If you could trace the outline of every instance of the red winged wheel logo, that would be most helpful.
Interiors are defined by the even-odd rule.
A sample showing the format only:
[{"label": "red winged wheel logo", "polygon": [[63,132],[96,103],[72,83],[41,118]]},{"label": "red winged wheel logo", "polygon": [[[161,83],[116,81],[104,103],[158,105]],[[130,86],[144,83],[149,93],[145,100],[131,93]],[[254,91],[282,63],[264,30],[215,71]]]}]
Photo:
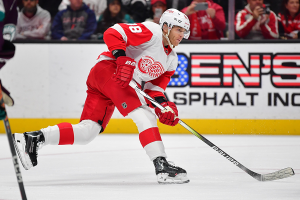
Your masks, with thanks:
[{"label": "red winged wheel logo", "polygon": [[147,74],[151,77],[156,78],[160,76],[160,75],[164,73],[164,69],[160,62],[154,61],[154,59],[152,57],[148,56],[144,56],[139,60],[138,65],[139,71],[143,73]]}]

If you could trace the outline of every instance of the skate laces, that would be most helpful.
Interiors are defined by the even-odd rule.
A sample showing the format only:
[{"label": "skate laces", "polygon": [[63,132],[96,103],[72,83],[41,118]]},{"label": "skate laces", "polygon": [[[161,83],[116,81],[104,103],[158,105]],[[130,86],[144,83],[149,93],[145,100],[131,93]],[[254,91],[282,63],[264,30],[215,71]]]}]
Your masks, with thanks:
[{"label": "skate laces", "polygon": [[173,161],[167,161],[169,165],[172,165],[173,167],[177,167]]}]

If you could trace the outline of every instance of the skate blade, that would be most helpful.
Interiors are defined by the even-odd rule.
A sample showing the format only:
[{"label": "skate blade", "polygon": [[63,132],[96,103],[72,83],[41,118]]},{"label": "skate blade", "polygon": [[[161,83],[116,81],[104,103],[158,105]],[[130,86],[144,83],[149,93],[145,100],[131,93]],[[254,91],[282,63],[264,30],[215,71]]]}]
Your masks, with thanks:
[{"label": "skate blade", "polygon": [[174,177],[169,177],[168,174],[164,173],[159,173],[161,174],[157,174],[157,180],[159,184],[181,184],[188,183],[190,181],[186,175],[186,173],[179,174]]},{"label": "skate blade", "polygon": [[25,151],[25,147],[26,143],[24,135],[22,134],[15,133],[13,137],[13,140],[16,151],[21,162],[24,168],[24,169],[28,170],[32,167],[33,167],[32,163],[29,156]]}]

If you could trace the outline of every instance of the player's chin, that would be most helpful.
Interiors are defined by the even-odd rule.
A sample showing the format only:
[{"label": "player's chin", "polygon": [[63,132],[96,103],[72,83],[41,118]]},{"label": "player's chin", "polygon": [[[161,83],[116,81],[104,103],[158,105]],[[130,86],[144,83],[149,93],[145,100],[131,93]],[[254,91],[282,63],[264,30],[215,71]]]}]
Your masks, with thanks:
[{"label": "player's chin", "polygon": [[175,40],[172,44],[175,46],[178,46],[181,41],[176,40],[176,42]]}]

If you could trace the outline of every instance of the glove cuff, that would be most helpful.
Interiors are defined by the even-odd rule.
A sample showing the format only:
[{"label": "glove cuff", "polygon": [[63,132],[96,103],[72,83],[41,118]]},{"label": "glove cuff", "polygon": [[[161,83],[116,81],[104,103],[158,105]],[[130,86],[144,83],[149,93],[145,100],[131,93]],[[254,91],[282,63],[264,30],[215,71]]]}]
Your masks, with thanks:
[{"label": "glove cuff", "polygon": [[116,59],[120,56],[126,56],[126,55],[125,51],[121,49],[116,49],[118,50],[113,50],[112,53],[115,57]]},{"label": "glove cuff", "polygon": [[[160,97],[154,97],[155,100],[160,104],[165,103],[163,102],[168,102],[168,100],[164,97],[162,96],[158,96]],[[152,103],[151,103],[154,108],[157,107]]]}]

